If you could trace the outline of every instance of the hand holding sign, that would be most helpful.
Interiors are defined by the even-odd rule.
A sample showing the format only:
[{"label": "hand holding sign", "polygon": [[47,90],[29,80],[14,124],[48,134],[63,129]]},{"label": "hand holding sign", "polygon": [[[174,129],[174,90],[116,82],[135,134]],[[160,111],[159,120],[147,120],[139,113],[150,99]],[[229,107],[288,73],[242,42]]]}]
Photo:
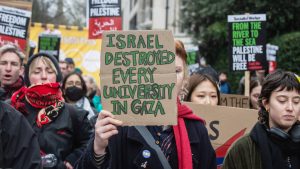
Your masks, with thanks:
[{"label": "hand holding sign", "polygon": [[96,124],[95,125],[95,131],[94,148],[94,152],[97,154],[104,154],[105,152],[106,146],[107,148],[109,138],[114,135],[118,134],[117,126],[121,126],[122,125],[122,121],[116,120],[113,114],[112,113],[105,110],[102,110],[101,113],[99,113]]}]

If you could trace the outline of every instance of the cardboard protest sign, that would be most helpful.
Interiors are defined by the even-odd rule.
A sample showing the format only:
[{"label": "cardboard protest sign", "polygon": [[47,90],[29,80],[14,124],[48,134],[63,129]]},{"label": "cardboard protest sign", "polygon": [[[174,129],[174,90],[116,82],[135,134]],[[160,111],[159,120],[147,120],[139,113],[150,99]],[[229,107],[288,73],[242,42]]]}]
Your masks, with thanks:
[{"label": "cardboard protest sign", "polygon": [[228,26],[229,30],[228,34],[229,40],[229,53],[230,69],[234,71],[246,71],[267,69],[268,64],[266,60],[266,14],[255,14],[251,15],[228,15]]},{"label": "cardboard protest sign", "polygon": [[26,46],[28,34],[28,29],[31,15],[31,11],[28,11],[10,7],[2,6],[0,6],[0,44],[4,44],[7,42],[11,42],[19,46],[21,50],[26,51]]},{"label": "cardboard protest sign", "polygon": [[48,53],[52,55],[57,58],[58,61],[59,59],[60,45],[61,37],[57,35],[48,35],[42,34],[39,36],[38,47],[38,51],[41,52]]},{"label": "cardboard protest sign", "polygon": [[121,0],[88,0],[88,12],[89,20],[88,18],[89,35],[89,39],[99,39],[102,37],[102,33],[106,30],[121,30],[122,28],[121,6]]},{"label": "cardboard protest sign", "polygon": [[109,110],[127,125],[173,125],[177,123],[176,89],[175,53],[175,49],[174,40],[171,31],[106,31],[103,35],[101,54],[101,88],[103,100],[102,104],[104,109]]},{"label": "cardboard protest sign", "polygon": [[258,110],[246,109],[230,107],[220,106],[201,105],[199,104],[188,102],[184,102],[184,104],[188,105],[193,111],[197,115],[202,118],[206,121],[206,126],[208,130],[209,137],[214,148],[216,152],[217,160],[218,167],[220,167],[223,163],[224,158],[228,150],[233,143],[247,133],[249,133],[257,121],[258,115]]},{"label": "cardboard protest sign", "polygon": [[222,106],[236,107],[243,108],[250,108],[250,102],[249,97],[242,95],[225,94],[221,94],[220,97],[220,102]]}]

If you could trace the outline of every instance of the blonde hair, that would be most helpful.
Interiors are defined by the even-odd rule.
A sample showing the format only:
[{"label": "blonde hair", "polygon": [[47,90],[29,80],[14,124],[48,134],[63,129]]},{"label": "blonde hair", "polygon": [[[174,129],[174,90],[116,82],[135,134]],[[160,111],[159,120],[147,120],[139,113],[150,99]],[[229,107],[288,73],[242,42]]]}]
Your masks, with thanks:
[{"label": "blonde hair", "polygon": [[43,56],[39,57],[33,60],[30,65],[29,69],[29,73],[28,75],[30,76],[34,70],[38,65],[37,65],[39,62],[40,61],[47,66],[48,66],[54,71],[56,75],[58,75],[58,71],[55,66],[53,62],[47,57],[46,57]]}]

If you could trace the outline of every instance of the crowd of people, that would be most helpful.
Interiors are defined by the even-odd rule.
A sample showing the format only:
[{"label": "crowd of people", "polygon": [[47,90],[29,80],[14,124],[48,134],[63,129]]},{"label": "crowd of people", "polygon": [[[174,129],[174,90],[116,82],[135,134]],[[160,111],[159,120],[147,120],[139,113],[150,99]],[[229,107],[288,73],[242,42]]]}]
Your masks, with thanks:
[{"label": "crowd of people", "polygon": [[[61,61],[46,53],[38,53],[31,56],[23,66],[24,55],[15,45],[7,44],[0,47],[0,168],[10,168],[35,169],[40,168],[63,169],[80,169],[107,168],[114,169],[157,168],[190,169],[194,168],[209,169],[217,169],[216,155],[209,139],[204,119],[195,115],[189,107],[181,102],[184,101],[215,106],[220,104],[221,93],[230,94],[232,90],[228,81],[226,72],[218,72],[211,67],[202,67],[189,75],[186,52],[182,42],[175,39],[175,46],[176,52],[175,63],[177,79],[176,85],[177,95],[177,125],[171,126],[122,126],[123,122],[117,119],[111,112],[102,109],[101,100],[101,92],[95,81],[91,76],[83,75],[81,71],[75,68],[74,62],[71,57]],[[300,169],[300,83],[295,73],[278,70],[266,76],[265,71],[256,71],[251,78],[249,95],[251,108],[258,110],[258,120],[251,132],[234,143],[225,157],[223,168],[228,169],[287,169]],[[244,94],[243,88],[245,79],[240,80],[240,93]]]}]

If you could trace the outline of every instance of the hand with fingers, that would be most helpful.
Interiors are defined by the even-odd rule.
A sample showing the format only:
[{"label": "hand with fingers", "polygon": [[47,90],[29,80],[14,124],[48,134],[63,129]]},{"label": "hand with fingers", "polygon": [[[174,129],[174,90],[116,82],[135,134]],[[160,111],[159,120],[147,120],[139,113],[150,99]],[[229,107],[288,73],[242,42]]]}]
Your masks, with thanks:
[{"label": "hand with fingers", "polygon": [[65,161],[64,162],[64,163],[66,167],[66,169],[73,169],[73,167],[69,162]]},{"label": "hand with fingers", "polygon": [[105,110],[102,110],[101,113],[99,113],[96,124],[95,125],[95,130],[94,149],[94,153],[99,155],[101,154],[105,154],[105,150],[108,144],[108,139],[114,135],[118,134],[118,132],[117,127],[122,125],[122,121],[115,119],[114,115],[110,112]]}]

